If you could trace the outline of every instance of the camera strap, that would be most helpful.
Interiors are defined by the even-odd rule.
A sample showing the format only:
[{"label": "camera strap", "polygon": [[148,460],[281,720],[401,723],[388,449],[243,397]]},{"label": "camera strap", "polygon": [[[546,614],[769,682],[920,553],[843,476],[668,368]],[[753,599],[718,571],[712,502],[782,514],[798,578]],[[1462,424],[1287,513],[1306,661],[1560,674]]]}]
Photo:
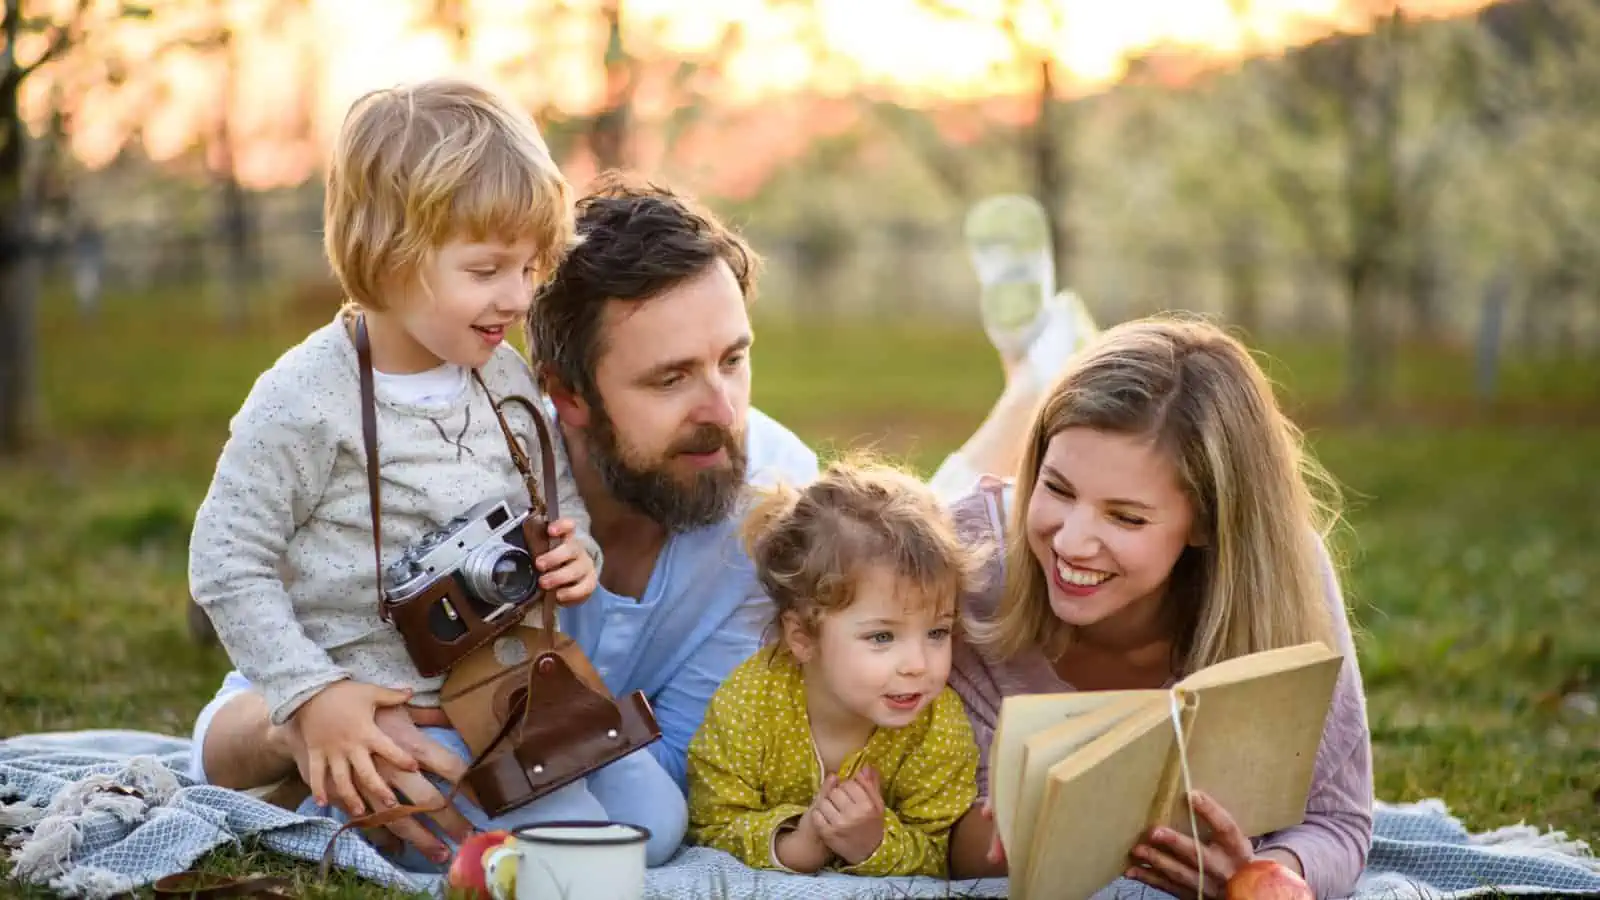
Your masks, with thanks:
[{"label": "camera strap", "polygon": [[387,605],[383,599],[383,570],[381,554],[381,524],[376,422],[376,407],[370,344],[364,315],[355,318],[355,338],[361,387],[363,435],[366,463],[376,576],[375,587],[378,597],[378,609],[380,617],[386,624],[390,622]]},{"label": "camera strap", "polygon": [[[490,402],[514,463],[524,481],[532,508],[550,523],[559,518],[559,510],[554,445],[550,427],[538,406],[527,398],[517,395],[509,395],[497,402],[477,369],[472,369],[471,374]],[[356,316],[354,337],[360,378],[363,436],[368,481],[379,614],[384,623],[390,622],[387,605],[383,599],[382,578],[380,490],[377,442],[376,404],[370,342],[364,316]],[[527,411],[534,422],[541,451],[542,485],[533,473],[529,459],[501,410],[502,403],[515,403]],[[556,630],[555,605],[550,598],[541,598],[543,627],[551,634]]]}]

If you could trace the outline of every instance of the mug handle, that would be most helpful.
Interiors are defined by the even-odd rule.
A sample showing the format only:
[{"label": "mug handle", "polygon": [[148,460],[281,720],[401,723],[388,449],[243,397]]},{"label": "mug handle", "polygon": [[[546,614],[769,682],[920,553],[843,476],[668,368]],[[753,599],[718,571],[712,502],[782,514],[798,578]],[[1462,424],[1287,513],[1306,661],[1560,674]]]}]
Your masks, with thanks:
[{"label": "mug handle", "polygon": [[505,844],[493,848],[484,854],[482,862],[485,886],[493,900],[514,900],[516,893],[516,877],[519,854],[514,844]]}]

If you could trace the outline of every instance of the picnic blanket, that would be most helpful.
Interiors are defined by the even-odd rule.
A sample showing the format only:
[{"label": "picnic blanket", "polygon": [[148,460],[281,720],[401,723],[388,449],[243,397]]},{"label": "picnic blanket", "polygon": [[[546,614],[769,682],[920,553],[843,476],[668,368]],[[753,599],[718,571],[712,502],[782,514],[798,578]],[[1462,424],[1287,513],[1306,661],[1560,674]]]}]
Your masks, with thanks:
[{"label": "picnic blanket", "polygon": [[[70,897],[107,898],[189,868],[207,852],[254,837],[266,850],[317,862],[337,826],[330,820],[300,816],[239,792],[196,783],[186,775],[189,740],[144,732],[99,730],[33,735],[0,740],[0,828],[14,876]],[[1600,863],[1584,842],[1525,825],[1472,835],[1437,800],[1403,805],[1379,804],[1370,861],[1355,895],[1362,900],[1447,900],[1499,894],[1600,895]],[[667,865],[648,872],[648,898],[712,898],[759,897],[765,900],[817,900],[821,898],[1006,897],[1004,878],[953,882],[930,878],[871,879],[834,873],[812,876],[753,871],[722,852],[687,847]],[[381,884],[442,896],[441,878],[399,870],[352,832],[336,848],[335,862]],[[1166,895],[1121,880],[1100,893],[1096,900]]]}]

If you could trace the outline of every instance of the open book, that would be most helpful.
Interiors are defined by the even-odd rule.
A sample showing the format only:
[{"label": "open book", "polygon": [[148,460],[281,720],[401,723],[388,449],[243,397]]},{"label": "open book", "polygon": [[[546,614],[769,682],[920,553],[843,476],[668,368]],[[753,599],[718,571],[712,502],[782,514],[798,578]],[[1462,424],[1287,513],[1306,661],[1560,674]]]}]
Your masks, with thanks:
[{"label": "open book", "polygon": [[[1319,642],[1234,658],[1193,673],[1170,689],[1009,696],[1003,703],[990,752],[990,797],[1009,868],[1010,896],[1015,899],[1083,900],[1111,883],[1131,866],[1130,852],[1148,829],[1161,823],[1183,834],[1191,834],[1175,717],[1180,724],[1192,787],[1214,797],[1247,835],[1258,835],[1299,824],[1303,818],[1316,756],[1343,658]],[[1205,821],[1195,816],[1205,838]]]}]

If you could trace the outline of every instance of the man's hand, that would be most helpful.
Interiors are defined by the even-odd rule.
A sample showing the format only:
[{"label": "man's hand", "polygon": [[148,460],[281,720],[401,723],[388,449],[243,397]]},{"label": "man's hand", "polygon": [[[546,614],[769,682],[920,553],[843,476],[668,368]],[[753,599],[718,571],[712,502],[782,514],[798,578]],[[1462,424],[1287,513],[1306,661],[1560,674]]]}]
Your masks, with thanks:
[{"label": "man's hand", "polygon": [[842,781],[832,774],[828,776],[809,816],[816,818],[818,831],[827,847],[851,865],[858,865],[876,852],[884,837],[885,809],[878,777],[869,766],[852,778]]},{"label": "man's hand", "polygon": [[396,796],[374,766],[374,756],[382,758],[401,770],[417,771],[417,761],[376,726],[376,713],[382,707],[398,707],[410,700],[410,692],[347,680],[328,685],[298,708],[292,717],[306,748],[306,762],[300,769],[318,806],[328,805],[330,797],[353,818],[367,812],[361,794],[366,793],[385,808],[399,804]]},{"label": "man's hand", "polygon": [[[453,785],[465,775],[467,762],[423,733],[404,709],[399,707],[384,707],[377,710],[375,721],[379,729],[416,760],[418,771],[399,769],[380,756],[373,760],[376,771],[389,787],[391,796],[413,805],[441,808],[445,796],[424,774],[429,773]],[[384,828],[396,839],[412,845],[429,859],[442,863],[450,859],[450,848],[423,823],[424,816],[418,815],[391,822]],[[458,844],[471,834],[472,826],[455,807],[447,807],[426,816]],[[276,739],[281,740],[303,774],[308,768],[308,751],[296,725],[292,721],[278,729]],[[363,798],[377,809],[385,799],[363,789]]]},{"label": "man's hand", "polygon": [[542,574],[539,583],[541,589],[555,592],[554,596],[559,605],[574,605],[587,600],[597,585],[597,574],[593,558],[573,537],[577,527],[572,520],[563,518],[549,524],[549,534],[555,542],[554,547],[536,559],[535,565]]}]

